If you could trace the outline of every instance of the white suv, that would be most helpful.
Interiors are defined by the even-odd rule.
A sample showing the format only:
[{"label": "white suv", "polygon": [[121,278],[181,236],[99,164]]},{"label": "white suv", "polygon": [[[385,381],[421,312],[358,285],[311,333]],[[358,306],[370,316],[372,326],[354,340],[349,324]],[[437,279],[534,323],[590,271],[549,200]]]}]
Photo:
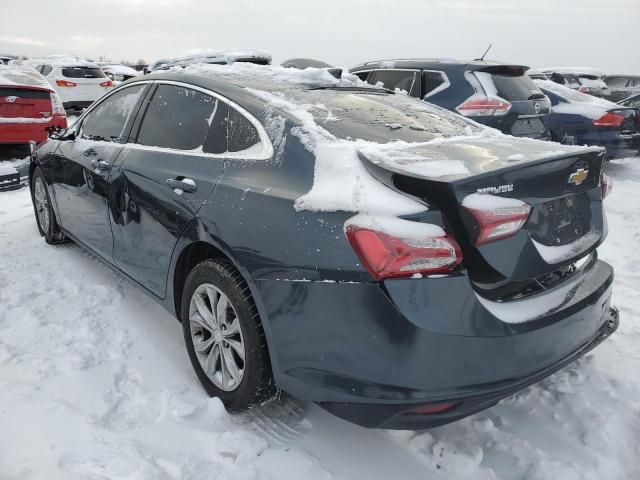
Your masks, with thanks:
[{"label": "white suv", "polygon": [[87,107],[114,87],[113,83],[98,66],[92,63],[76,59],[52,58],[42,58],[28,61],[38,72],[42,74],[55,90],[61,99],[66,110],[82,109]]}]

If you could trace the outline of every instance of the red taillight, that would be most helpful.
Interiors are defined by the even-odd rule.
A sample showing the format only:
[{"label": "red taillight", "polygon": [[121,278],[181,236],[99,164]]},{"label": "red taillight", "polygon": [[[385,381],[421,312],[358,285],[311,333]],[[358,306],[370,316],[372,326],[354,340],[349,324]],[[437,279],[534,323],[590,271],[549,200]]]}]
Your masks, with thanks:
[{"label": "red taillight", "polygon": [[465,116],[480,116],[503,115],[508,112],[512,105],[508,102],[499,98],[477,97],[473,96],[468,99],[457,107],[456,110],[461,114]]},{"label": "red taillight", "polygon": [[444,402],[442,403],[425,405],[411,409],[404,413],[415,414],[430,414],[441,413],[449,410],[456,406],[459,402],[450,401],[448,402]]},{"label": "red taillight", "polygon": [[619,127],[623,122],[625,117],[623,115],[611,112],[607,112],[606,114],[597,119],[593,120],[593,125],[600,127]]},{"label": "red taillight", "polygon": [[77,84],[73,82],[65,80],[56,80],[56,85],[62,87],[73,87],[77,86]]},{"label": "red taillight", "polygon": [[463,207],[470,212],[478,224],[479,232],[475,242],[476,246],[512,236],[520,230],[528,218],[531,209],[530,205],[516,199],[511,199],[489,195],[473,194],[466,197],[462,203]]},{"label": "red taillight", "polygon": [[602,176],[601,182],[602,194],[602,199],[606,198],[611,192],[612,190],[612,181],[609,176],[603,173]]},{"label": "red taillight", "polygon": [[355,226],[348,226],[346,232],[349,241],[365,267],[376,280],[381,280],[385,278],[409,276],[416,274],[432,274],[450,271],[462,261],[462,253],[456,241],[448,235],[433,237],[424,236],[420,238],[402,239],[380,232]]},{"label": "red taillight", "polygon": [[113,82],[111,80],[107,80],[105,81],[100,83],[99,85],[103,87],[111,87],[113,86]]}]

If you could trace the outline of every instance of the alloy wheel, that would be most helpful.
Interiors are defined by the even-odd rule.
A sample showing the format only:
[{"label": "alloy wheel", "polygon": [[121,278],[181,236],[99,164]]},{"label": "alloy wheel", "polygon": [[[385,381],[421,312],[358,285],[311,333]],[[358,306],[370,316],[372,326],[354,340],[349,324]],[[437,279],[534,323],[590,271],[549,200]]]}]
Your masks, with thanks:
[{"label": "alloy wheel", "polygon": [[202,368],[214,385],[224,391],[234,391],[240,384],[244,375],[245,359],[245,346],[239,320],[235,310],[228,297],[212,284],[202,284],[195,290],[190,301],[189,316],[191,338],[195,352]]},{"label": "alloy wheel", "polygon": [[34,196],[34,200],[38,221],[43,232],[47,232],[49,229],[49,224],[50,220],[49,215],[48,200],[44,184],[41,178],[37,177],[35,181]]}]

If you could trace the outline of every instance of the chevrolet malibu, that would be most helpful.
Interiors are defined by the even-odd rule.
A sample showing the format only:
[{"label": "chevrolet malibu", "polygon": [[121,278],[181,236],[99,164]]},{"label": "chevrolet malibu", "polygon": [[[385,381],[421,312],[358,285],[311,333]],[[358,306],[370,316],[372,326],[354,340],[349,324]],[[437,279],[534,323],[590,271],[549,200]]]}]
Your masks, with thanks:
[{"label": "chevrolet malibu", "polygon": [[219,397],[230,411],[243,411],[271,400],[281,391],[318,404],[338,416],[367,427],[422,428],[451,422],[486,408],[577,359],[603,341],[618,327],[618,312],[610,305],[613,271],[596,253],[607,232],[602,202],[611,185],[602,171],[603,149],[560,145],[507,136],[410,97],[367,85],[354,76],[337,79],[324,69],[301,70],[239,64],[232,66],[191,66],[127,81],[90,107],[72,127],[55,135],[33,153],[30,166],[31,190],[38,227],[48,244],[71,239],[129,277],[180,320],[191,364],[208,395]]}]

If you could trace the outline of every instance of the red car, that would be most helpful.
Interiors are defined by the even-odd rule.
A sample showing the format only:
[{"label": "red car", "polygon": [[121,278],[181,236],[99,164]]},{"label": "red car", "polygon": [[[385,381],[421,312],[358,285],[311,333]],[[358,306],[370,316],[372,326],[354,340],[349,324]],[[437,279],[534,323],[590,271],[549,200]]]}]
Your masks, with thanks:
[{"label": "red car", "polygon": [[14,145],[27,144],[32,141],[39,143],[43,142],[47,137],[47,127],[55,126],[65,129],[67,125],[67,117],[61,101],[47,81],[38,73],[34,70],[26,67],[17,67],[0,65],[0,144],[9,144]]}]

